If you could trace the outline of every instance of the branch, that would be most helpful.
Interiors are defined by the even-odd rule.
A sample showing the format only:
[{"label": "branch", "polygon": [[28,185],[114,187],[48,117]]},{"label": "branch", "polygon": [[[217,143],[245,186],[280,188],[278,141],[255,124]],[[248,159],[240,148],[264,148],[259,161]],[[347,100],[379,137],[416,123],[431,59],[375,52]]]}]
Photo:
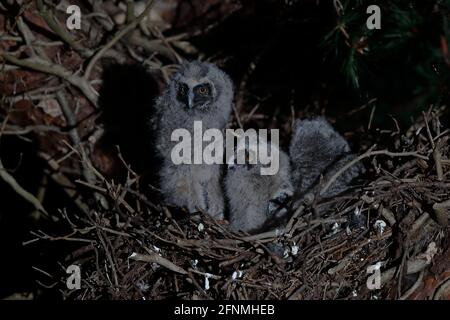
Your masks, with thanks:
[{"label": "branch", "polygon": [[398,157],[413,156],[421,159],[428,160],[428,157],[421,155],[416,152],[402,152],[398,153],[387,151],[389,150],[384,150],[372,151],[373,147],[368,150],[368,151],[354,159],[348,163],[339,170],[329,179],[320,192],[320,195],[323,195],[328,189],[336,180],[342,174],[348,169],[355,164],[365,158],[378,155],[386,155],[390,157]]},{"label": "branch", "polygon": [[65,175],[61,173],[59,165],[56,160],[52,159],[49,155],[39,151],[38,156],[47,162],[47,164],[51,170],[49,170],[48,175],[52,178],[54,182],[61,186],[64,191],[68,196],[69,198],[73,200],[79,209],[88,216],[90,211],[89,207],[80,199],[79,195],[76,190],[77,189],[75,185]]},{"label": "branch", "polygon": [[128,40],[130,44],[141,47],[146,51],[151,52],[149,53],[157,52],[162,55],[174,62],[178,60],[177,59],[173,54],[173,52],[166,47],[160,39],[155,39],[149,40],[139,35],[137,31],[132,33]]},{"label": "branch", "polygon": [[90,169],[93,166],[85,150],[82,145],[77,129],[77,123],[76,118],[74,114],[68,104],[67,100],[64,95],[62,91],[58,91],[56,94],[57,99],[61,108],[63,114],[66,120],[68,127],[70,127],[69,135],[76,148],[78,149],[82,160],[83,174],[84,178],[90,183],[95,183],[96,180],[95,175]]},{"label": "branch", "polygon": [[24,199],[33,205],[36,209],[41,211],[48,215],[48,213],[44,208],[40,201],[32,194],[21,187],[12,175],[9,174],[3,166],[3,165],[0,159],[0,176],[6,183],[12,187],[14,191]]},{"label": "branch", "polygon": [[129,258],[137,261],[141,261],[149,263],[156,263],[168,269],[178,273],[184,274],[188,274],[188,272],[180,267],[179,267],[167,259],[157,254],[153,253],[150,255],[140,254],[136,253],[132,253],[130,257]]},{"label": "branch", "polygon": [[94,55],[87,66],[84,76],[84,79],[89,79],[91,72],[97,61],[101,58],[103,54],[115,44],[125,35],[137,26],[143,18],[147,16],[153,4],[154,0],[149,0],[144,11],[135,19],[125,27],[116,33],[116,35],[104,46]]},{"label": "branch", "polygon": [[283,228],[278,228],[265,232],[253,235],[247,236],[240,238],[241,240],[246,241],[254,241],[267,239],[272,238],[276,238],[281,236],[285,233],[285,229]]},{"label": "branch", "polygon": [[65,28],[61,26],[58,20],[56,19],[51,10],[50,10],[44,5],[42,0],[37,0],[37,8],[40,14],[52,31],[58,35],[61,39],[76,51],[83,57],[86,58],[92,56],[93,52],[90,50],[85,48],[74,40],[69,32],[67,32]]},{"label": "branch", "polygon": [[25,67],[34,70],[53,75],[57,76],[67,81],[71,84],[79,89],[94,106],[97,106],[97,97],[90,85],[88,81],[81,77],[75,75],[70,71],[61,66],[41,59],[37,57],[26,59],[19,59],[5,52],[0,51],[0,55],[7,61],[18,66]]},{"label": "branch", "polygon": [[45,51],[40,47],[35,48],[34,49],[33,44],[36,40],[35,36],[34,35],[29,28],[24,22],[22,18],[23,17],[19,17],[17,21],[17,24],[18,28],[22,34],[25,42],[28,48],[30,49],[33,56],[37,56],[37,55],[45,59],[46,57]]}]

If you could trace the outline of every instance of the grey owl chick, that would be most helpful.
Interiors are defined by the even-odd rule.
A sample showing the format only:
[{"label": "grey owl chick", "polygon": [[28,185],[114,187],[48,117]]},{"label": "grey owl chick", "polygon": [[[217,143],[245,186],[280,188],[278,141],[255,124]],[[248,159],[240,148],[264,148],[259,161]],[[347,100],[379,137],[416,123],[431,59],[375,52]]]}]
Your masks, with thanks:
[{"label": "grey owl chick", "polygon": [[[294,132],[290,144],[289,150],[292,168],[292,175],[293,183],[296,189],[296,195],[304,196],[309,193],[317,195],[321,187],[320,180],[322,176],[324,183],[337,172],[342,167],[355,158],[351,151],[347,141],[321,116],[311,120],[296,120],[294,127]],[[319,195],[319,199],[330,198],[335,196],[343,192],[348,189],[350,182],[364,171],[362,164],[358,162],[340,175],[336,180],[324,193]]]},{"label": "grey owl chick", "polygon": [[[242,231],[253,233],[260,231],[267,227],[267,223],[283,218],[287,210],[285,206],[290,198],[293,194],[293,189],[291,181],[289,158],[286,153],[279,150],[279,169],[277,173],[273,175],[261,175],[260,169],[262,165],[260,163],[254,164],[229,164],[225,180],[225,192],[229,204],[230,220],[230,228],[234,231]],[[273,148],[272,144],[269,149]]]},{"label": "grey owl chick", "polygon": [[193,147],[194,133],[194,121],[202,121],[202,131],[212,128],[223,130],[227,123],[232,108],[233,88],[230,78],[222,71],[212,64],[195,61],[181,65],[180,70],[174,75],[164,93],[156,101],[156,116],[151,124],[157,133],[156,148],[162,160],[162,166],[160,172],[160,187],[166,202],[182,207],[186,207],[191,212],[202,210],[218,219],[223,219],[224,205],[223,191],[221,184],[221,174],[222,170],[220,164],[174,164],[171,158],[171,150],[178,142],[171,141],[171,135],[174,130],[182,128],[188,130],[191,134]]}]

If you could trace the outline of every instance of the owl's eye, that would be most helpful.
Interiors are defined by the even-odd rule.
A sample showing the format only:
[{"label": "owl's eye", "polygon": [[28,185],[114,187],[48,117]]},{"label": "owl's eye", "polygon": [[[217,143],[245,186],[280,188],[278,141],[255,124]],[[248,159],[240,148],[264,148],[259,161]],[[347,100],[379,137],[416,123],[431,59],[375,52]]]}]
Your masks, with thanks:
[{"label": "owl's eye", "polygon": [[210,94],[210,90],[209,85],[201,85],[197,87],[196,90],[197,93],[203,96],[209,95]]},{"label": "owl's eye", "polygon": [[182,83],[181,82],[178,86],[178,94],[182,96],[185,96],[187,93],[188,89],[186,84]]}]

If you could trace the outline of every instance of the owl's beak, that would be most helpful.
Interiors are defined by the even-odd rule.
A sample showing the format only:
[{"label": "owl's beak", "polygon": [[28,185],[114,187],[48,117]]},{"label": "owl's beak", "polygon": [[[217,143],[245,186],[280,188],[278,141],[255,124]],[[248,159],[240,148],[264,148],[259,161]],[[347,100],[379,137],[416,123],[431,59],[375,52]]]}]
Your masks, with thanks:
[{"label": "owl's beak", "polygon": [[188,100],[188,108],[191,109],[193,108],[194,104],[194,94],[192,90],[189,91]]},{"label": "owl's beak", "polygon": [[233,157],[229,159],[228,158],[227,164],[227,168],[230,169],[235,169],[236,167],[235,158]]}]

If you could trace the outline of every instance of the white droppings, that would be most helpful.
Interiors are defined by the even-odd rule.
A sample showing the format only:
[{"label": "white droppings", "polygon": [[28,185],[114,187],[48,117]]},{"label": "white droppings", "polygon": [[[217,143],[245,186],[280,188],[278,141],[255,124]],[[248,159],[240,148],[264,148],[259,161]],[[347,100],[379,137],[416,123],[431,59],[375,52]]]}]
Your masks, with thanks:
[{"label": "white droppings", "polygon": [[209,282],[209,278],[213,276],[212,274],[206,273],[205,276],[205,284],[204,288],[205,290],[209,290],[210,286]]},{"label": "white droppings", "polygon": [[350,227],[348,225],[346,228],[346,232],[347,236],[350,236],[352,232],[351,231]]},{"label": "white droppings", "polygon": [[376,220],[374,224],[374,227],[380,235],[382,235],[387,225],[383,220]]},{"label": "white droppings", "polygon": [[199,223],[197,228],[199,232],[202,232],[204,229],[204,225],[201,223]]},{"label": "white droppings", "polygon": [[193,268],[196,268],[198,263],[198,259],[194,259],[196,260],[192,260],[190,261]]},{"label": "white droppings", "polygon": [[298,246],[294,244],[295,245],[291,246],[291,251],[292,255],[296,256],[298,254],[299,248]]},{"label": "white droppings", "polygon": [[234,271],[232,275],[232,280],[235,280],[242,277],[243,276],[243,272],[239,270],[235,271]]},{"label": "white droppings", "polygon": [[157,263],[152,263],[151,266],[152,270],[155,271],[159,269],[160,269],[160,265]]},{"label": "white droppings", "polygon": [[145,281],[141,281],[136,284],[136,285],[140,290],[144,292],[150,289],[150,285],[149,284],[144,282]]},{"label": "white droppings", "polygon": [[357,297],[358,295],[356,290],[353,290],[352,293],[353,297]]},{"label": "white droppings", "polygon": [[284,252],[283,253],[283,258],[286,259],[289,257],[290,250],[289,248],[285,248]]},{"label": "white droppings", "polygon": [[430,264],[434,256],[437,252],[436,244],[435,242],[431,242],[428,246],[428,247],[425,253],[425,257],[428,265],[429,264]]},{"label": "white droppings", "polygon": [[340,225],[336,222],[335,222],[332,227],[332,233],[333,235],[337,233],[339,231],[340,227]]}]

